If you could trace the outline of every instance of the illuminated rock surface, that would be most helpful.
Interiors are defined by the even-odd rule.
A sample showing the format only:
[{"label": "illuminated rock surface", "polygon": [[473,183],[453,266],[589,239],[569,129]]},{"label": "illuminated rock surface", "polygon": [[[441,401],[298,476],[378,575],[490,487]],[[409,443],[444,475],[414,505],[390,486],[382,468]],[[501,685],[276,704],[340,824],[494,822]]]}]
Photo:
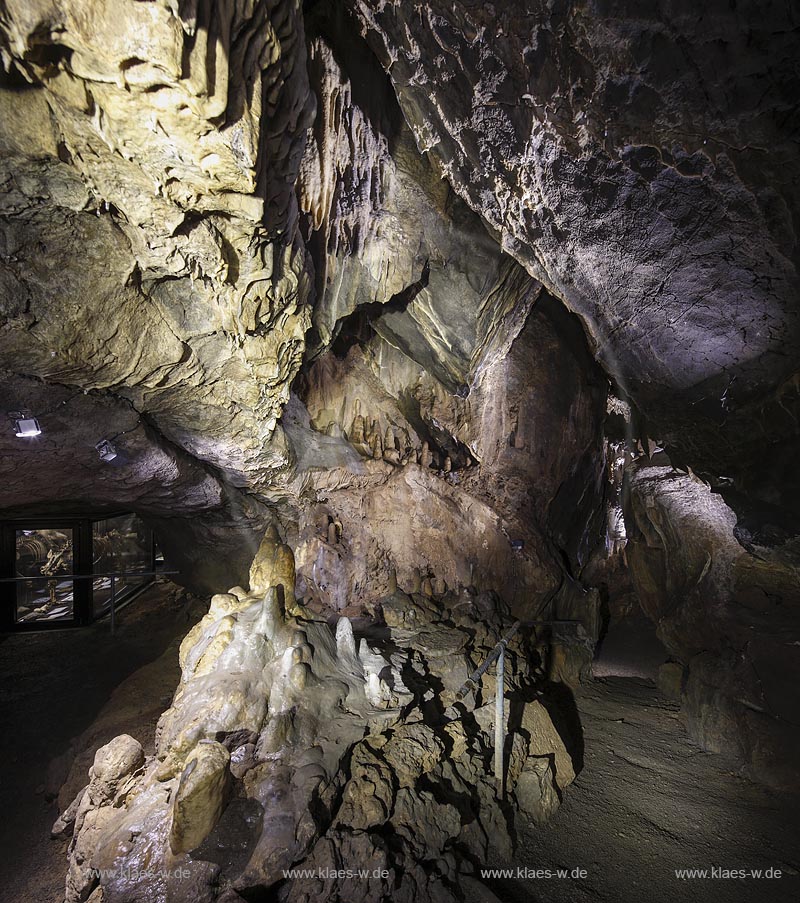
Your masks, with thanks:
[{"label": "illuminated rock surface", "polygon": [[[88,787],[78,794],[67,886],[67,903],[92,899],[210,900],[225,889],[229,899],[283,883],[286,868],[317,870],[316,877],[300,877],[288,883],[285,900],[314,900],[321,894],[358,893],[375,900],[392,893],[402,899],[459,899],[459,875],[471,860],[511,854],[511,836],[494,777],[485,764],[491,757],[494,705],[490,678],[479,693],[456,702],[456,692],[512,623],[497,613],[481,620],[458,597],[389,596],[384,599],[387,625],[397,623],[391,611],[416,612],[413,627],[391,627],[356,639],[351,621],[341,617],[334,633],[327,623],[302,610],[296,617],[284,613],[279,583],[261,584],[249,594],[239,588],[213,597],[209,611],[181,644],[182,677],[171,706],[158,723],[155,757],[146,759],[134,738],[121,736],[97,752]],[[511,751],[505,784],[512,803],[522,775],[520,806],[532,817],[546,822],[575,773],[572,759],[548,712],[548,696],[532,689],[547,665],[546,652],[512,638],[508,648],[507,723]],[[369,883],[326,876],[325,868],[350,867],[370,868]],[[250,573],[256,580],[274,559],[276,543],[264,541]],[[433,874],[423,865],[433,859],[438,865]],[[70,811],[54,829],[73,820]]]}]

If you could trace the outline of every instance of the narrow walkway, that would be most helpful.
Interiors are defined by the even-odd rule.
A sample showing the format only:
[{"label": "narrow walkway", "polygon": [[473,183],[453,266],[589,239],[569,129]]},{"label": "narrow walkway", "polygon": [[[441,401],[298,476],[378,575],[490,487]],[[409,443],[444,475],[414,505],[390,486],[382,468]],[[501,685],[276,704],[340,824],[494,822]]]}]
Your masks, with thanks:
[{"label": "narrow walkway", "polygon": [[[649,680],[609,677],[594,681],[577,699],[585,740],[585,767],[567,792],[562,807],[546,827],[528,826],[521,835],[515,865],[531,869],[585,869],[584,878],[532,878],[489,881],[490,888],[505,903],[696,903],[796,903],[800,898],[800,798],[770,792],[738,776],[725,758],[703,752],[686,735],[677,706],[665,701]],[[781,869],[781,879],[701,878],[678,880],[675,869]]]}]

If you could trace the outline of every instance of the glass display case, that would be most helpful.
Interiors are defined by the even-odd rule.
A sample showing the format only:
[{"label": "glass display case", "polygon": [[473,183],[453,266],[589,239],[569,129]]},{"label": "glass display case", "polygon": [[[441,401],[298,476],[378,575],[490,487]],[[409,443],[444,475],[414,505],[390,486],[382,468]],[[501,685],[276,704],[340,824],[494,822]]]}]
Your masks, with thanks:
[{"label": "glass display case", "polygon": [[[115,604],[123,601],[153,577],[147,576],[136,576],[137,573],[152,572],[154,568],[154,552],[152,531],[135,515],[131,513],[93,522],[92,527],[93,574],[99,575],[92,581],[94,617],[98,617],[109,609],[112,591],[115,595]],[[124,574],[115,578],[109,575]]]},{"label": "glass display case", "polygon": [[28,629],[86,624],[108,612],[113,598],[115,607],[129,599],[153,578],[155,563],[155,546],[152,531],[137,515],[127,512],[99,519],[64,519],[60,521],[29,518],[0,523],[0,629]]},{"label": "glass display case", "polygon": [[26,578],[17,583],[16,602],[16,621],[24,623],[39,621],[72,621],[74,617],[73,580],[65,577],[74,573],[73,551],[74,547],[73,527],[65,527],[61,529],[21,529],[15,531],[15,569],[17,577]]}]

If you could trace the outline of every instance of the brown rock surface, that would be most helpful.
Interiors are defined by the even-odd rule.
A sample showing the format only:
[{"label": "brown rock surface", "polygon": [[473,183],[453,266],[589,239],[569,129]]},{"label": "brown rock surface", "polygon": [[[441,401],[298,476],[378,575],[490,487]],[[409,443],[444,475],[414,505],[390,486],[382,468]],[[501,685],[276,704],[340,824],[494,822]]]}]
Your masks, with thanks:
[{"label": "brown rock surface", "polygon": [[[214,596],[207,616],[189,633],[181,648],[182,678],[171,707],[158,724],[155,758],[145,758],[140,745],[130,736],[118,737],[98,752],[75,817],[66,900],[75,903],[94,893],[125,903],[150,894],[177,900],[216,899],[220,885],[248,893],[282,884],[288,899],[307,900],[324,885],[332,895],[351,893],[346,871],[376,862],[370,893],[386,893],[400,879],[399,898],[440,900],[443,885],[425,866],[433,858],[447,872],[455,901],[461,860],[456,839],[474,856],[511,852],[508,817],[485,762],[490,761],[494,730],[472,696],[445,716],[453,691],[511,625],[494,612],[487,614],[482,633],[473,615],[447,608],[448,599],[425,599],[417,624],[400,628],[374,624],[380,638],[355,638],[352,623],[341,617],[335,635],[326,622],[286,614],[278,603],[275,585]],[[519,696],[543,676],[535,654],[518,634],[509,644],[509,708],[524,707],[521,726],[508,725],[513,742],[534,756],[555,761],[561,789],[573,779],[570,757],[543,704]],[[544,820],[553,812],[553,799],[544,776],[538,797],[523,783],[526,812]],[[252,567],[263,575],[274,548],[274,535],[268,534]],[[345,867],[341,875],[310,877],[308,870],[326,863],[331,855]],[[368,677],[377,668],[392,694],[372,699]],[[390,848],[376,838],[384,826],[396,839]],[[286,882],[283,870],[292,865],[304,871]],[[515,786],[520,770],[509,768],[509,791]],[[242,703],[258,706],[262,709],[243,712]]]},{"label": "brown rock surface", "polygon": [[[792,121],[796,16],[788,7],[719,3],[679,6],[666,15],[636,3],[479,3],[472,0],[429,0],[420,7],[397,0],[349,0],[364,35],[386,70],[417,142],[462,199],[482,217],[504,248],[584,320],[598,358],[675,448],[697,466],[743,469],[761,456],[761,417],[770,416],[772,435],[796,436],[797,394],[782,384],[797,371],[798,318],[797,313],[797,162]],[[757,88],[763,78],[773,86],[767,93]]]},{"label": "brown rock surface", "polygon": [[[567,737],[570,690],[586,680],[603,621],[642,605],[673,658],[662,684],[680,696],[692,735],[708,749],[733,752],[754,777],[781,788],[797,784],[798,377],[796,80],[797,13],[787,4],[439,0],[231,1],[5,0],[0,14],[0,397],[6,414],[38,417],[43,433],[30,441],[0,429],[1,516],[97,516],[129,508],[150,523],[180,580],[212,596],[208,613],[180,645],[181,681],[159,727],[152,757],[130,736],[108,745],[57,830],[72,836],[68,901],[105,898],[92,869],[165,862],[190,872],[181,888],[157,876],[137,887],[109,878],[107,900],[253,898],[275,890],[285,867],[369,863],[378,873],[360,888],[308,877],[281,888],[283,903],[328,898],[455,900],[464,863],[511,855],[511,809],[545,821],[580,766],[578,736]],[[518,616],[544,621],[509,646],[509,778],[510,808],[502,806],[490,773],[493,673],[454,720],[446,721],[456,691]],[[113,441],[118,457],[100,461],[98,440]]]}]

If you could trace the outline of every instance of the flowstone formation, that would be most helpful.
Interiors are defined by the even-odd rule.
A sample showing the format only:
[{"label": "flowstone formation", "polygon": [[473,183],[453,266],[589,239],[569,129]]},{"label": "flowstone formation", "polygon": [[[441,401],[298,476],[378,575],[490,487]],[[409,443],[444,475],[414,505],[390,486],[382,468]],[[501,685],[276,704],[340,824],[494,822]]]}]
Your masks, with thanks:
[{"label": "flowstone formation", "polygon": [[[306,74],[303,20],[297,0],[263,3],[206,4],[57,2],[5,3],[0,18],[0,311],[0,360],[8,409],[50,410],[49,393],[62,387],[67,395],[82,391],[86,431],[69,443],[85,480],[72,498],[98,510],[107,502],[101,485],[111,481],[119,503],[137,506],[146,517],[199,516],[191,501],[183,511],[178,493],[153,505],[152,496],[170,492],[170,470],[152,466],[111,476],[93,449],[99,439],[122,432],[106,416],[110,408],[133,412],[159,455],[177,453],[227,489],[204,533],[213,537],[216,519],[244,538],[258,536],[269,518],[264,508],[236,524],[237,504],[258,509],[263,499],[243,498],[240,487],[264,489],[289,463],[278,420],[301,361],[309,318],[310,268],[297,229],[295,183],[313,107]],[[29,506],[49,498],[50,484],[28,474],[21,490]],[[119,440],[134,461],[142,454],[141,435]],[[42,418],[45,434],[59,436],[60,423]],[[149,482],[150,501],[135,498]],[[44,459],[36,472],[53,474]]]},{"label": "flowstone formation", "polygon": [[[511,638],[506,653],[506,704],[505,784],[499,787],[492,772],[495,701],[493,675],[485,676],[481,688],[458,701],[457,692],[512,624],[491,594],[407,595],[398,590],[382,599],[380,622],[326,622],[294,599],[294,558],[274,531],[268,531],[253,563],[249,591],[237,586],[212,598],[208,613],[188,634],[180,648],[182,676],[172,704],[158,723],[155,757],[146,758],[138,741],[124,734],[97,751],[89,783],[55,825],[55,832],[73,831],[65,899],[70,903],[239,900],[271,887],[285,903],[318,900],[459,900],[478,862],[511,859],[516,821],[525,816],[541,824],[551,816],[576,771],[569,751],[574,739],[556,729],[548,711],[545,651],[532,636]],[[350,869],[363,877],[342,877]],[[306,870],[288,877],[288,868]]]},{"label": "flowstone formation", "polygon": [[[555,306],[547,294],[536,289],[531,311],[500,357],[478,355],[468,397],[453,396],[437,378],[378,336],[350,348],[344,357],[326,354],[308,368],[284,419],[290,445],[297,450],[297,495],[304,514],[295,545],[299,583],[305,596],[332,610],[356,615],[370,610],[395,584],[408,592],[462,590],[471,587],[500,594],[518,617],[580,620],[586,645],[570,647],[561,677],[573,685],[587,672],[599,626],[599,596],[576,581],[603,547],[604,456],[601,441],[608,383],[593,365],[576,322]],[[529,279],[516,288],[530,292]]]}]

